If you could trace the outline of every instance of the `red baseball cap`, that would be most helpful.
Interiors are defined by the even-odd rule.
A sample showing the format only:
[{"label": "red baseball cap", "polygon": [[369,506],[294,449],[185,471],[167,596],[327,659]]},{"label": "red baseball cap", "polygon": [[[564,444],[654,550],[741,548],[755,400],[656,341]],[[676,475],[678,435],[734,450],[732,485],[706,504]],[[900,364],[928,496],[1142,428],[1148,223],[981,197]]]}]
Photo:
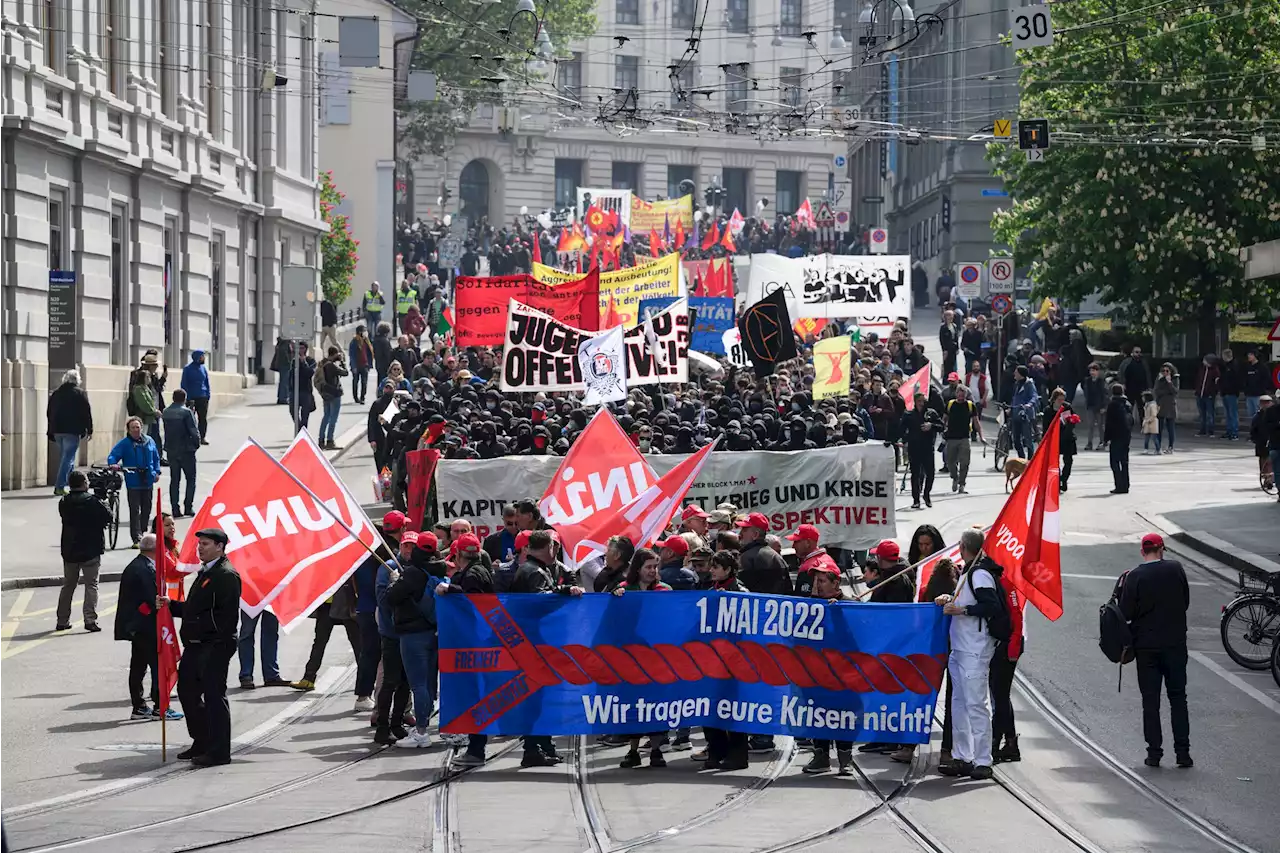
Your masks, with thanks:
[{"label": "red baseball cap", "polygon": [[814,541],[820,540],[820,533],[814,525],[808,524],[802,524],[797,528],[795,532],[784,537],[791,541],[809,540]]},{"label": "red baseball cap", "polygon": [[768,518],[762,513],[754,512],[749,514],[746,518],[737,522],[736,527],[741,528],[754,527],[767,532],[770,528],[770,524]]},{"label": "red baseball cap", "polygon": [[889,560],[895,560],[899,558],[900,554],[900,549],[897,543],[892,540],[883,540],[874,548],[869,551],[870,555]]},{"label": "red baseball cap", "polygon": [[401,529],[405,526],[407,519],[405,514],[396,510],[392,510],[384,515],[383,520],[383,529],[389,531],[396,531]]},{"label": "red baseball cap", "polygon": [[839,567],[832,561],[820,561],[808,571],[812,572],[828,573],[839,576],[840,572]]},{"label": "red baseball cap", "polygon": [[419,547],[425,550],[437,550],[439,539],[433,532],[427,531],[416,533],[416,542]]},{"label": "red baseball cap", "polygon": [[522,530],[516,534],[514,542],[514,548],[517,552],[527,547],[531,532],[528,530]]},{"label": "red baseball cap", "polygon": [[684,556],[688,554],[689,548],[688,542],[682,537],[678,535],[674,535],[657,544],[660,549],[668,549],[677,555]]},{"label": "red baseball cap", "polygon": [[960,377],[958,373],[953,371],[954,372],[949,373],[947,377],[947,382],[954,381],[959,381]]},{"label": "red baseball cap", "polygon": [[688,520],[691,518],[708,518],[708,513],[696,505],[691,504],[685,507],[681,516],[682,520]]},{"label": "red baseball cap", "polygon": [[451,553],[456,555],[460,553],[468,555],[478,555],[481,549],[481,544],[479,538],[473,533],[467,533],[457,538],[452,544]]},{"label": "red baseball cap", "polygon": [[1141,545],[1143,552],[1153,551],[1157,549],[1162,549],[1165,547],[1163,537],[1155,532],[1145,534],[1142,538]]},{"label": "red baseball cap", "polygon": [[401,537],[400,542],[402,544],[414,544],[418,542],[420,537],[419,533],[409,530],[411,531],[405,531]]}]

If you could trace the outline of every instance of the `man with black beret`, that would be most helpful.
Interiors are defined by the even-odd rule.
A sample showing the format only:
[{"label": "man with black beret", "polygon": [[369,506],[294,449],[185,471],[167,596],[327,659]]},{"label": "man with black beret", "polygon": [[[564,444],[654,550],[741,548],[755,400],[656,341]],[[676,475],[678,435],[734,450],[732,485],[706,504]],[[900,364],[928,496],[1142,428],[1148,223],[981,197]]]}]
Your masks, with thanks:
[{"label": "man with black beret", "polygon": [[179,665],[177,688],[193,745],[176,757],[202,767],[230,764],[231,726],[229,702],[226,696],[226,683],[229,665],[236,652],[241,593],[241,579],[225,555],[229,536],[219,528],[205,528],[196,533],[200,567],[184,601],[171,601],[163,596],[156,599],[157,607],[169,606],[172,614],[181,620],[180,636],[184,649]]}]

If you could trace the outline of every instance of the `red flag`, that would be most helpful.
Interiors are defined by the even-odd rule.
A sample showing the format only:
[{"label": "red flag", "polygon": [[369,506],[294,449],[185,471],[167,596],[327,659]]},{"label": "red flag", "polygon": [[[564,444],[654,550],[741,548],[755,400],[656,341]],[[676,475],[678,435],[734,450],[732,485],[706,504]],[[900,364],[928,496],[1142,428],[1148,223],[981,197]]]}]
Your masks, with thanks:
[{"label": "red flag", "polygon": [[1004,569],[1004,575],[1025,599],[1051,620],[1057,620],[1063,613],[1063,599],[1060,554],[1059,484],[1060,419],[1054,419],[1045,436],[986,537],[984,552]]},{"label": "red flag", "polygon": [[625,318],[623,314],[618,311],[612,292],[611,294],[602,319],[600,325],[602,329],[610,329],[619,325],[625,325]]},{"label": "red flag", "polygon": [[906,410],[910,411],[914,409],[914,395],[918,392],[922,394],[927,398],[929,394],[930,372],[930,364],[925,364],[912,376],[902,383],[898,390],[904,401]]},{"label": "red flag", "polygon": [[915,601],[924,602],[924,591],[934,570],[939,562],[944,559],[949,559],[954,563],[958,565],[962,562],[958,543],[923,559],[915,565],[917,577]]},{"label": "red flag", "polygon": [[[157,710],[162,716],[169,708],[171,695],[177,682],[178,663],[181,656],[181,649],[172,614],[167,606],[156,610],[156,636],[158,655],[157,684],[158,695]],[[167,573],[173,569],[172,559],[165,544],[164,528],[162,514],[163,492],[157,487],[155,527],[156,543],[155,556],[158,597],[165,594],[165,580]]]},{"label": "red flag", "polygon": [[558,245],[558,252],[569,252],[580,251],[586,247],[586,243],[585,238],[580,226],[576,222],[569,228],[562,228]]},{"label": "red flag", "polygon": [[656,229],[651,229],[650,238],[650,252],[652,256],[659,257],[662,253],[665,247],[663,245]]},{"label": "red flag", "polygon": [[[407,513],[409,520],[409,529],[415,531],[421,530],[431,484],[433,480],[435,468],[442,454],[437,450],[428,448],[419,450],[409,451],[405,455],[408,476],[407,493]],[[428,431],[436,425],[430,424]]]},{"label": "red flag", "polygon": [[532,259],[533,263],[541,264],[542,262],[541,243],[540,234],[536,233],[532,235],[533,244],[532,247]]},{"label": "red flag", "polygon": [[337,514],[366,546],[375,544],[377,532],[365,513],[308,434],[301,431],[278,463],[259,445],[248,441],[229,462],[193,521],[180,552],[180,568],[190,572],[199,568],[194,531],[210,527],[220,528],[230,537],[226,553],[242,578],[242,609],[252,617],[270,605],[285,631],[293,627],[333,593],[366,558],[368,551],[307,492],[307,488]]},{"label": "red flag", "polygon": [[718,221],[713,220],[711,229],[705,235],[701,243],[701,249],[708,250],[713,246],[720,241],[720,235]]},{"label": "red flag", "polygon": [[815,221],[810,201],[807,197],[802,204],[797,209],[794,214],[796,222],[807,227],[815,227]]},{"label": "red flag", "polygon": [[566,564],[571,553],[575,565],[603,555],[610,537],[617,535],[627,536],[638,547],[653,542],[680,507],[685,496],[718,443],[718,439],[685,459],[637,497],[611,512],[594,516],[589,530],[572,549],[566,543]]},{"label": "red flag", "polygon": [[727,226],[719,243],[729,254],[735,254],[737,251],[736,246],[732,238],[731,231]]},{"label": "red flag", "polygon": [[675,234],[673,246],[677,251],[681,250],[685,247],[686,237],[683,226],[682,218],[678,216],[675,225]]},{"label": "red flag", "polygon": [[539,503],[543,516],[556,530],[564,547],[566,565],[575,566],[571,561],[574,547],[601,515],[622,507],[651,486],[657,476],[606,408],[601,406],[566,455]]}]

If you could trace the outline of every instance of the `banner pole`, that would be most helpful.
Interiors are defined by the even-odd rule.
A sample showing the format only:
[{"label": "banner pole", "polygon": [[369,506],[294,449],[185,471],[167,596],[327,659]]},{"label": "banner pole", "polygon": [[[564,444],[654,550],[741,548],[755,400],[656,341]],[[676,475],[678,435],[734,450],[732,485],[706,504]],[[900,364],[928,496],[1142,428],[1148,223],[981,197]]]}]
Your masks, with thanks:
[{"label": "banner pole", "polygon": [[[881,584],[889,582],[905,574],[929,561],[935,555],[929,555],[916,563],[906,567],[888,578],[884,579]],[[853,601],[861,601],[871,594],[874,588],[869,588],[868,590],[855,596]],[[984,533],[991,528],[983,528]],[[979,552],[980,558],[984,552]]]},{"label": "banner pole", "polygon": [[[156,527],[155,534],[157,538],[156,548],[158,553],[163,553],[159,550],[164,548],[162,516],[162,509],[163,489],[160,484],[161,479],[157,478],[156,489]],[[167,714],[160,713],[161,730],[162,764],[167,763]],[[166,591],[161,560],[156,560],[156,589],[157,597],[163,597]],[[159,622],[157,621],[156,628],[157,654],[160,647]],[[159,664],[157,660],[156,676],[159,681]],[[159,710],[159,704],[157,700],[157,713]],[[165,687],[161,683],[158,687]]]}]

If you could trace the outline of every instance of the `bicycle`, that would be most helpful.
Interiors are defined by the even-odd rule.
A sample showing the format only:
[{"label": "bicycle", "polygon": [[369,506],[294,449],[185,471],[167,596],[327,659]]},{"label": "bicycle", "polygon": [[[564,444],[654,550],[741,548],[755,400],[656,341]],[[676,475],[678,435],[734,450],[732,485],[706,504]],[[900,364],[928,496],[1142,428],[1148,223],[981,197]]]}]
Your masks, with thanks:
[{"label": "bicycle", "polygon": [[1009,412],[1010,408],[1008,404],[996,402],[999,411],[996,417],[998,429],[993,448],[993,471],[998,472],[1003,471],[1004,464],[1009,456],[1013,446],[1012,433]]},{"label": "bicycle", "polygon": [[1222,608],[1220,634],[1225,650],[1238,665],[1253,670],[1265,670],[1272,665],[1273,651],[1270,647],[1280,638],[1280,572],[1266,573],[1264,579],[1252,577],[1240,571],[1238,592],[1234,599]]},{"label": "bicycle", "polygon": [[1273,642],[1270,663],[1271,672],[1274,680],[1278,687],[1280,687],[1280,636]]},{"label": "bicycle", "polygon": [[123,473],[126,469],[117,466],[93,465],[87,473],[88,482],[95,496],[106,505],[111,515],[111,520],[107,526],[108,546],[112,551],[116,548],[120,524],[119,495],[124,483]]}]

